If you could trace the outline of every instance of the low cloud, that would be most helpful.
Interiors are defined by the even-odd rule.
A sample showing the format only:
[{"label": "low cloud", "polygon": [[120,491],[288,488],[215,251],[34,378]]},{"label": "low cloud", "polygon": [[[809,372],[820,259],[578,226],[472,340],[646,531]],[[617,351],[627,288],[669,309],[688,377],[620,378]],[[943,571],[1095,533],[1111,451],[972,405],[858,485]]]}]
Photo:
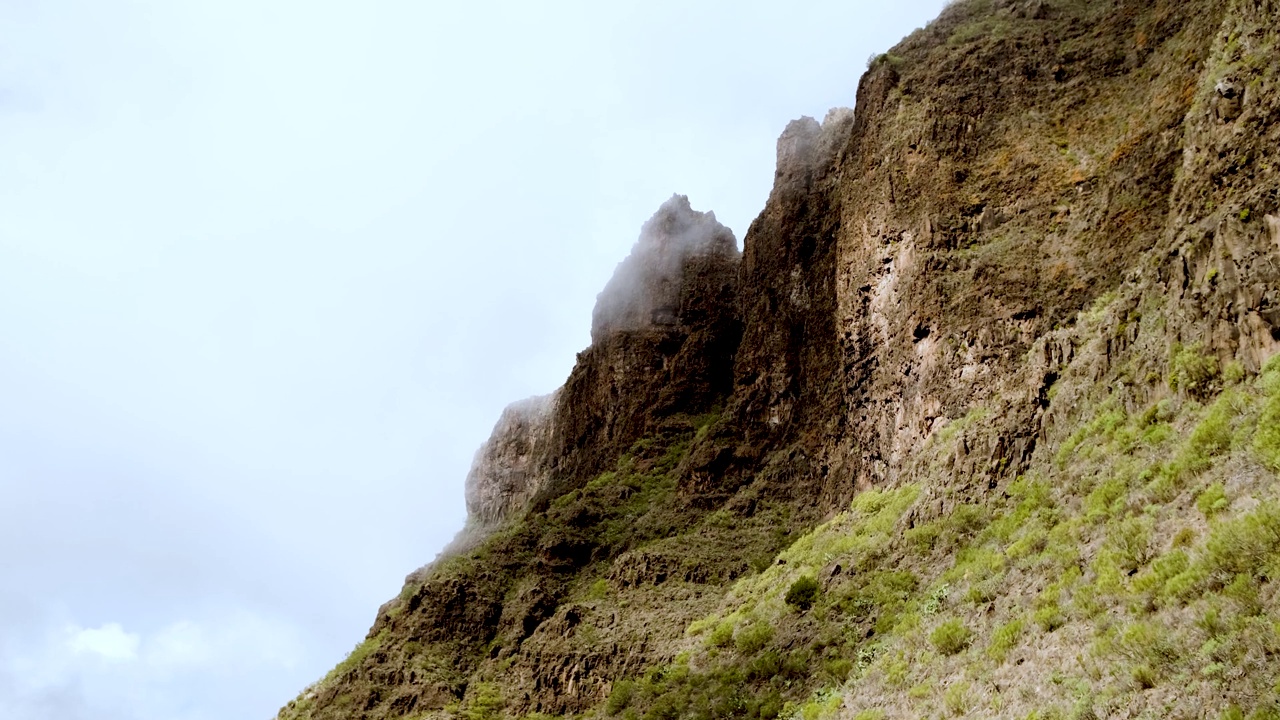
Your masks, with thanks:
[{"label": "low cloud", "polygon": [[239,675],[247,682],[258,672],[296,666],[304,653],[298,631],[291,627],[245,611],[234,611],[195,620],[179,620],[150,632],[136,631],[114,621],[91,627],[69,623],[21,646],[11,641],[0,646],[0,716],[8,720],[74,720],[91,717],[95,720],[122,720],[134,718],[169,718],[173,720],[213,720],[214,703],[202,704],[193,688],[225,687]]},{"label": "low cloud", "polygon": [[73,626],[66,628],[67,637],[66,646],[73,656],[94,656],[110,661],[122,662],[136,660],[141,638],[137,634],[126,633],[119,623],[109,623],[98,628],[84,629]]}]

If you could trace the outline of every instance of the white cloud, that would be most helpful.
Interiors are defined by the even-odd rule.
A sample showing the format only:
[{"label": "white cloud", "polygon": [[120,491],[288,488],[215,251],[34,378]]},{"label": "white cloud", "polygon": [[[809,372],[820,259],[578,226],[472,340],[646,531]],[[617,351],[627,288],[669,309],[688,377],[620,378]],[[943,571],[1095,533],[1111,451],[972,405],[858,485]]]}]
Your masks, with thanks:
[{"label": "white cloud", "polygon": [[93,655],[109,661],[131,661],[136,659],[141,638],[136,634],[128,633],[117,623],[108,623],[98,628],[86,629],[72,626],[67,628],[66,648],[74,655]]},{"label": "white cloud", "polygon": [[116,622],[107,622],[92,628],[71,622],[20,645],[11,638],[0,644],[0,718],[7,720],[46,720],[55,706],[59,720],[73,720],[90,715],[97,720],[133,719],[214,720],[218,688],[250,682],[259,674],[295,666],[304,654],[299,631],[293,626],[243,610],[229,610],[190,620],[179,620],[147,632]]}]

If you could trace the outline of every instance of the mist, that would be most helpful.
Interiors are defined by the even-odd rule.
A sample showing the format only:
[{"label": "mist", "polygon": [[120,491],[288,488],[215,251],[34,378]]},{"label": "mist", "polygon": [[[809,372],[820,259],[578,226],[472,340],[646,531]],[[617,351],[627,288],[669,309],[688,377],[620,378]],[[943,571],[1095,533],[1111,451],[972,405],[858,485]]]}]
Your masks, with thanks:
[{"label": "mist", "polygon": [[730,229],[718,222],[713,212],[699,212],[693,209],[687,196],[675,195],[660,206],[655,214],[642,227],[637,241],[598,296],[592,315],[592,336],[594,341],[611,332],[638,330],[662,323],[674,323],[680,300],[681,274],[688,260],[700,256],[723,256],[735,259],[739,254],[737,241]]}]

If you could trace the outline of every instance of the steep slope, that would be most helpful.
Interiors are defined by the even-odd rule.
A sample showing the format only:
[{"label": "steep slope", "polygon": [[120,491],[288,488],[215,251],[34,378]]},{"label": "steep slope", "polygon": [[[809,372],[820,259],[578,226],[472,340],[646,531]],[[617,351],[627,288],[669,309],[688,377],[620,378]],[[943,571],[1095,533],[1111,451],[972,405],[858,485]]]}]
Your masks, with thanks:
[{"label": "steep slope", "polygon": [[468,478],[469,527],[448,555],[408,577],[404,591],[381,609],[368,637],[338,668],[283,709],[280,718],[517,717],[533,714],[641,717],[1049,717],[1280,717],[1280,596],[1280,360],[1280,109],[1275,0],[1154,2],[1133,0],[969,0],[872,62],[852,111],[793,122],[780,137],[774,191],[738,251],[727,230],[677,196],[660,209],[597,303],[591,343],[561,391],[507,410]]}]

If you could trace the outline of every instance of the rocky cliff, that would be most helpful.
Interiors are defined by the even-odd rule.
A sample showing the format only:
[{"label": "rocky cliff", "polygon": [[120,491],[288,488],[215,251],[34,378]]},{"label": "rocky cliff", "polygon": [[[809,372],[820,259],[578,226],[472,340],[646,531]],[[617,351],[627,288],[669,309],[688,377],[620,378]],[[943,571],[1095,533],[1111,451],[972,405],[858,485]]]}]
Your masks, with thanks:
[{"label": "rocky cliff", "polygon": [[774,190],[738,250],[730,231],[677,196],[661,207],[596,303],[590,344],[558,393],[508,408],[468,476],[469,542],[408,578],[403,593],[382,607],[367,638],[341,665],[281,711],[280,718],[615,716],[653,720],[724,717],[1280,717],[1280,585],[1280,265],[1280,5],[1273,0],[967,0],[871,63],[852,110],[792,122],[779,138]]},{"label": "rocky cliff", "polygon": [[686,196],[672,196],[644,226],[634,248],[599,295],[593,313],[591,346],[581,353],[565,386],[552,395],[516,402],[505,410],[487,443],[478,451],[466,485],[470,523],[485,527],[527,510],[534,498],[550,499],[580,480],[596,475],[670,414],[705,412],[726,395],[731,382],[731,366],[741,332],[734,312],[740,251],[732,232],[716,220],[713,213],[694,212]]}]

